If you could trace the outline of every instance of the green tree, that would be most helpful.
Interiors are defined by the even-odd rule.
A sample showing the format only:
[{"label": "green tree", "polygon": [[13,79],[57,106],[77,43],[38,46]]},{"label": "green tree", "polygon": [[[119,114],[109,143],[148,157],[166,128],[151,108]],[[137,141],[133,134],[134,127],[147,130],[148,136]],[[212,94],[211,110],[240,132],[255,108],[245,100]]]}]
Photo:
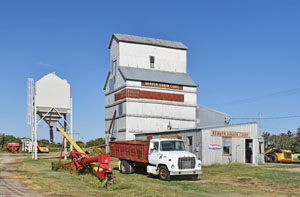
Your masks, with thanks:
[{"label": "green tree", "polygon": [[100,145],[105,144],[105,139],[103,138],[98,138],[91,140],[87,142],[86,143],[86,147],[91,147]]},{"label": "green tree", "polygon": [[270,138],[271,134],[268,132],[263,132],[262,136],[264,139],[264,145],[266,150],[269,145],[270,143]]},{"label": "green tree", "polygon": [[291,149],[293,153],[300,153],[300,127],[298,127],[296,135],[294,136],[292,144]]},{"label": "green tree", "polygon": [[274,134],[270,136],[270,140],[269,145],[271,146],[275,146],[279,144],[280,138],[280,137],[275,134]]},{"label": "green tree", "polygon": [[37,141],[45,144],[49,144],[50,143],[49,140],[45,139],[42,139]]},{"label": "green tree", "polygon": [[282,133],[277,137],[279,137],[278,140],[278,145],[282,146],[280,147],[285,149],[289,149],[291,148],[290,139],[288,135],[289,134],[283,133]]},{"label": "green tree", "polygon": [[76,141],[76,143],[79,147],[84,148],[84,142],[80,141]]}]

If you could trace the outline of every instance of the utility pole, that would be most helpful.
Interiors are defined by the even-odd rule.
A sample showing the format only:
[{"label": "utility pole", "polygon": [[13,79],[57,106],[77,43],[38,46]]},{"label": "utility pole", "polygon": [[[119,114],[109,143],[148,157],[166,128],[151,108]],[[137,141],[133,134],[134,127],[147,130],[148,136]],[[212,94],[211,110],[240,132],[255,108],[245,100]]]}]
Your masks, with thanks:
[{"label": "utility pole", "polygon": [[259,112],[259,127],[260,133],[260,137],[262,137],[262,132],[261,119],[261,112]]},{"label": "utility pole", "polygon": [[4,148],[5,142],[5,134],[3,132],[2,141],[2,150]]}]

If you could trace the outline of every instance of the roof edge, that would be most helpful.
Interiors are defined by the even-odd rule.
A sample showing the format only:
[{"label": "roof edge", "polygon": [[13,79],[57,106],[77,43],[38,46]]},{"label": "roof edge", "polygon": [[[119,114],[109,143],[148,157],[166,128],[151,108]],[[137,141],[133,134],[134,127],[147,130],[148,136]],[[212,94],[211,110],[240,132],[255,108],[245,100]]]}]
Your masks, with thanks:
[{"label": "roof edge", "polygon": [[165,131],[156,132],[152,132],[146,133],[148,132],[142,133],[137,133],[133,135],[139,135],[152,134],[169,133],[174,133],[183,131],[198,130],[202,130],[218,128],[225,128],[235,126],[237,126],[251,124],[256,124],[256,125],[259,123],[255,122],[245,122],[247,123],[242,123],[232,124],[216,126],[201,127],[185,128],[180,129],[176,129]]},{"label": "roof edge", "polygon": [[198,104],[199,107],[202,107],[208,110],[221,114],[223,114],[223,115],[231,117],[232,116],[223,112],[221,112],[211,108]]},{"label": "roof edge", "polygon": [[[117,42],[131,43],[135,44],[139,44],[153,46],[157,46],[161,47],[174,49],[183,50],[187,51],[188,49],[188,47],[181,42],[175,41],[166,40],[153,38],[139,36],[135,36],[136,37],[140,37],[150,39],[159,40],[163,41],[174,42],[181,43],[184,47],[184,48],[182,47],[168,46],[152,43],[150,43],[152,44],[143,42],[135,41],[119,40],[116,35],[116,33],[113,33],[109,44],[108,49],[111,49],[112,42],[114,38],[115,38]],[[133,36],[135,35],[127,35],[129,36]],[[123,34],[126,35],[128,34]]]},{"label": "roof edge", "polygon": [[103,88],[103,90],[106,90],[106,88],[110,74],[112,73],[110,72],[109,72],[106,79],[105,84]]},{"label": "roof edge", "polygon": [[112,42],[115,37],[118,43],[119,41],[116,37],[114,32],[111,37],[110,42],[108,48],[109,49],[111,49]]},{"label": "roof edge", "polygon": [[[182,86],[191,87],[199,87],[199,84],[195,82],[195,80],[187,73],[183,73],[175,72],[160,70],[155,70],[155,71],[164,73],[168,73],[181,74],[189,76],[196,85],[184,85]],[[149,70],[154,71],[151,69],[143,68],[139,68],[124,66],[119,66],[118,70],[119,70],[124,80],[137,81],[144,81],[142,80],[126,79],[126,78],[122,72],[122,68],[126,69],[129,68],[138,69]],[[180,85],[182,84],[172,83],[167,83],[166,84],[176,85]],[[146,81],[153,82],[157,82],[159,81],[152,80],[148,80]]]}]

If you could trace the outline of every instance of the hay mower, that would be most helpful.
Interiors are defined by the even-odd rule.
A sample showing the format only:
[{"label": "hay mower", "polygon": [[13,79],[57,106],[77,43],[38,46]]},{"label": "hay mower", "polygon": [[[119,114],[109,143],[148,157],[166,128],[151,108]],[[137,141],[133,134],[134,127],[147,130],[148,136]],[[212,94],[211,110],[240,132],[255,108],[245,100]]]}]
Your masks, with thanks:
[{"label": "hay mower", "polygon": [[104,187],[107,187],[108,184],[112,185],[113,181],[113,175],[110,164],[110,155],[108,154],[100,154],[96,156],[91,157],[91,155],[83,151],[60,126],[56,126],[57,131],[61,132],[66,140],[68,140],[72,145],[75,149],[77,151],[72,151],[71,150],[69,158],[73,161],[62,164],[61,165],[61,166],[65,165],[74,164],[78,173],[84,172],[86,170],[92,170],[102,183],[105,179],[106,181]]}]

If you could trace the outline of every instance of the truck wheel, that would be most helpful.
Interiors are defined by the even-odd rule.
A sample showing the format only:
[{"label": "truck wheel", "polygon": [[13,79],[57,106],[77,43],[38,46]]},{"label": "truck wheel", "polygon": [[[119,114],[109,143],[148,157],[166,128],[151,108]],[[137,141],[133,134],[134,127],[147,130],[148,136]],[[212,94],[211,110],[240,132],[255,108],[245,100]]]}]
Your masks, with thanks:
[{"label": "truck wheel", "polygon": [[161,166],[159,170],[159,177],[161,180],[168,181],[170,180],[170,173],[167,168],[166,166]]},{"label": "truck wheel", "polygon": [[125,160],[121,160],[120,167],[119,169],[122,174],[129,174],[130,172],[130,164]]},{"label": "truck wheel", "polygon": [[271,162],[273,163],[277,163],[278,161],[278,159],[276,155],[271,155]]},{"label": "truck wheel", "polygon": [[129,174],[133,174],[135,170],[134,169],[133,165],[129,163]]},{"label": "truck wheel", "polygon": [[196,175],[191,175],[191,180],[195,181],[198,180],[198,174],[194,174]]}]

